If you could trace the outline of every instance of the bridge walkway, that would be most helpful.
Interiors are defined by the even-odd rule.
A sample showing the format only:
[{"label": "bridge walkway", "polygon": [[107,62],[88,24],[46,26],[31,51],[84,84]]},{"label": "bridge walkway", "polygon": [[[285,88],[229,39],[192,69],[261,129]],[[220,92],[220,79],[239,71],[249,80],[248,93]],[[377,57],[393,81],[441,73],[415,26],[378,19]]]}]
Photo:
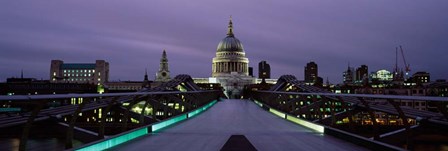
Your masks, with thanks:
[{"label": "bridge walkway", "polygon": [[351,150],[367,150],[367,149],[333,137],[318,133],[280,118],[266,111],[259,107],[254,103],[246,100],[229,100],[220,101],[207,111],[191,119],[174,126],[165,129],[158,132],[112,148],[111,150],[180,150],[184,151],[213,150],[220,150],[232,135],[244,135],[257,150],[338,150],[342,151]]}]

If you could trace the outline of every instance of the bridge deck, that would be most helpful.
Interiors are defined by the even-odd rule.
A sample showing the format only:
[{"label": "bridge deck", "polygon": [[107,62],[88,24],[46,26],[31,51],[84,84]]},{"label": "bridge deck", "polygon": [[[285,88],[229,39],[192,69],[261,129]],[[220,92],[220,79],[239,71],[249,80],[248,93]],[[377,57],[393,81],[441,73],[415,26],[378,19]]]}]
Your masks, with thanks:
[{"label": "bridge deck", "polygon": [[220,150],[231,135],[244,135],[256,149],[261,150],[345,150],[368,150],[361,147],[330,136],[319,134],[295,124],[275,116],[263,110],[251,102],[239,100],[225,100],[218,103],[207,111],[198,116],[184,122],[145,137],[139,138],[134,141],[123,144],[111,149],[114,150],[193,150]]}]

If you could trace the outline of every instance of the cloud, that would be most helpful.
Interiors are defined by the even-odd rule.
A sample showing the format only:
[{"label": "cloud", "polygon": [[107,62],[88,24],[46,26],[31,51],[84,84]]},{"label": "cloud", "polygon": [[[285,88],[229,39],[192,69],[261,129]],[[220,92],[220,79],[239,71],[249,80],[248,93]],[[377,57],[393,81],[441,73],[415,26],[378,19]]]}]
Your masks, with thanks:
[{"label": "cloud", "polygon": [[319,75],[324,78],[328,76],[331,82],[341,82],[342,73],[349,62],[356,67],[366,63],[371,71],[382,69],[391,69],[395,61],[395,46],[404,45],[405,55],[414,72],[424,70],[430,72],[434,79],[441,78],[447,79],[448,75],[443,66],[447,57],[446,51],[448,47],[448,17],[446,11],[447,1],[435,1],[431,2],[398,0],[362,1],[355,0],[343,1],[284,1],[280,2],[270,1],[210,1],[204,0],[192,2],[188,1],[149,1],[133,0],[124,2],[115,0],[63,1],[33,1],[0,1],[0,18],[2,22],[0,30],[0,58],[1,68],[0,79],[16,75],[22,67],[30,77],[48,78],[50,59],[61,59],[67,62],[93,62],[97,59],[107,60],[111,65],[111,80],[141,80],[146,67],[153,75],[158,70],[159,60],[163,49],[168,50],[168,57],[172,74],[186,73],[198,77],[209,77],[211,70],[211,61],[215,54],[217,44],[225,35],[229,15],[233,15],[235,34],[242,41],[256,76],[258,61],[265,60],[271,64],[273,77],[278,77],[283,74],[293,74],[303,79],[303,68],[308,61],[315,61],[319,66]]}]

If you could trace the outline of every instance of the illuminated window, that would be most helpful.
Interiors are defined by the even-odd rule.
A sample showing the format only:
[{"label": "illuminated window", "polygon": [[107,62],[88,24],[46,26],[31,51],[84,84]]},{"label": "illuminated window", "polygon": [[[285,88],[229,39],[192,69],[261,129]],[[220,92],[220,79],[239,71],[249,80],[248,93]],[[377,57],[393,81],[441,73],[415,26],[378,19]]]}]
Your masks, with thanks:
[{"label": "illuminated window", "polygon": [[98,118],[101,118],[102,116],[102,109],[100,108],[98,112]]},{"label": "illuminated window", "polygon": [[66,73],[66,70],[63,70],[64,73]]}]

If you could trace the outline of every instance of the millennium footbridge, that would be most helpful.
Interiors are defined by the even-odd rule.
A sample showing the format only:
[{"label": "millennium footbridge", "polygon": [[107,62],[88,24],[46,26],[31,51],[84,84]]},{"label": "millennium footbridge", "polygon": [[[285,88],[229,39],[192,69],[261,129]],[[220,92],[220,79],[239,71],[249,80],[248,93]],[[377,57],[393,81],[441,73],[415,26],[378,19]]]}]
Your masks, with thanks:
[{"label": "millennium footbridge", "polygon": [[[65,149],[70,150],[210,150],[415,150],[423,142],[443,142],[448,135],[448,115],[447,110],[448,97],[429,97],[357,94],[335,94],[314,86],[307,85],[290,75],[281,76],[275,85],[266,90],[250,89],[243,94],[243,99],[227,99],[222,91],[202,89],[195,84],[189,75],[178,75],[172,80],[157,87],[130,93],[76,94],[32,95],[0,96],[0,106],[21,107],[22,111],[4,112],[0,115],[0,128],[2,133],[18,138],[18,143],[10,148],[0,150],[31,150],[41,147],[27,143],[30,135],[56,133],[65,137]],[[422,101],[435,106],[437,111],[423,111],[399,105],[402,100],[411,101]],[[387,123],[383,123],[377,119],[386,119]],[[49,105],[56,103],[60,106]]]}]

